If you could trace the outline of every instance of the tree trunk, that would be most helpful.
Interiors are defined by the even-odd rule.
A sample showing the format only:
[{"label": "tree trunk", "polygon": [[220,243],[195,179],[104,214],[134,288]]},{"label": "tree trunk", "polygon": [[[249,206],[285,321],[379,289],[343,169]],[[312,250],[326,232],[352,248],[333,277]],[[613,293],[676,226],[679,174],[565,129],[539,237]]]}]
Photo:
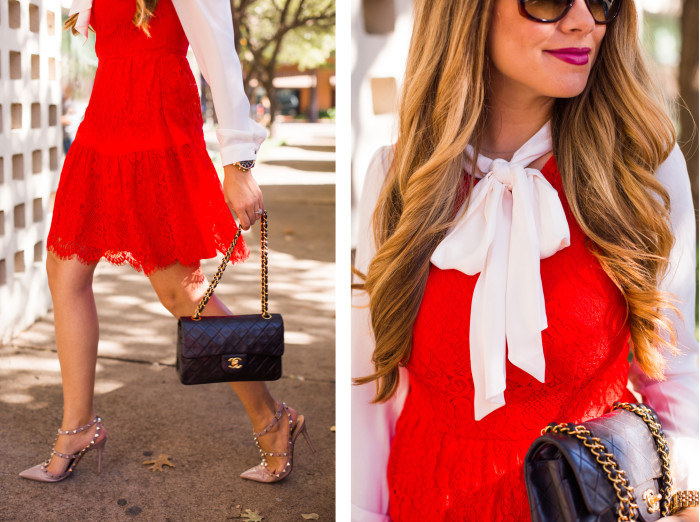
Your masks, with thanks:
[{"label": "tree trunk", "polygon": [[270,115],[269,128],[271,134],[272,132],[274,123],[276,118],[276,114],[278,109],[278,101],[277,101],[275,88],[273,84],[273,75],[271,75],[263,81],[261,81],[262,85],[265,90],[270,102]]},{"label": "tree trunk", "polygon": [[698,120],[698,23],[698,0],[684,0],[681,18],[681,54],[679,70],[679,81],[680,95],[688,110],[682,108],[680,112],[680,129],[679,143],[687,161],[693,198],[697,217],[698,205],[698,136],[695,124]]},{"label": "tree trunk", "polygon": [[318,79],[317,70],[313,70],[313,84],[311,88],[310,96],[310,100],[308,112],[308,117],[310,122],[314,123],[318,121],[319,115],[318,90]]}]

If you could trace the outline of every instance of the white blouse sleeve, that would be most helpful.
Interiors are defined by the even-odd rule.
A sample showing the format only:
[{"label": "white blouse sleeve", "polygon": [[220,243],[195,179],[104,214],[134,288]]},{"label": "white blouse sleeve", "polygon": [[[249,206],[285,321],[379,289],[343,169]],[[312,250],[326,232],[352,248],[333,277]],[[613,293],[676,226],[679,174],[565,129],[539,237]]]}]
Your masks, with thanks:
[{"label": "white blouse sleeve", "polygon": [[237,161],[254,160],[260,145],[267,136],[267,130],[249,117],[250,105],[244,90],[241,68],[235,45],[230,2],[226,0],[173,0],[173,4],[187,38],[193,50],[198,66],[211,89],[218,122],[216,133],[223,165],[231,164]]},{"label": "white blouse sleeve", "polygon": [[656,410],[669,443],[674,490],[700,489],[700,460],[698,404],[698,343],[694,336],[695,315],[696,234],[694,211],[686,162],[677,144],[669,157],[659,166],[656,176],[669,193],[671,205],[671,221],[675,242],[670,254],[669,269],[660,283],[660,288],[676,296],[681,319],[674,313],[669,314],[675,328],[680,356],[669,358],[665,381],[652,380],[642,372],[635,358],[630,369],[630,380],[635,390],[642,395],[642,400]]},{"label": "white blouse sleeve", "polygon": [[[396,422],[402,410],[408,388],[408,374],[402,366],[397,393],[385,403],[371,404],[375,394],[375,382],[351,388],[351,459],[352,509],[351,518],[352,522],[388,522],[389,497],[386,474],[391,442],[394,435]],[[374,154],[367,171],[359,207],[359,219],[358,242],[354,266],[366,275],[368,266],[376,251],[371,223],[373,214],[389,166],[391,147],[383,147]],[[371,358],[375,347],[368,306],[368,297],[365,292],[354,290],[352,298],[351,323],[352,377],[369,376],[374,370]],[[361,282],[355,275],[353,282]]]}]

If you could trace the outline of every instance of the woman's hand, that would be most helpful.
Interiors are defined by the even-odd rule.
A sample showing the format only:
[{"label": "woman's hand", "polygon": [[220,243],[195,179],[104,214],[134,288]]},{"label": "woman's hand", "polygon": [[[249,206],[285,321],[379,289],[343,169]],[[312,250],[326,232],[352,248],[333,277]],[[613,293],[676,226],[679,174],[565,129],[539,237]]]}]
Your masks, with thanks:
[{"label": "woman's hand", "polygon": [[263,198],[262,193],[258,185],[254,179],[250,171],[242,171],[232,164],[224,165],[224,177],[223,188],[225,200],[229,207],[235,214],[238,219],[243,230],[248,230],[261,215],[256,213],[259,209],[263,209]]},{"label": "woman's hand", "polygon": [[673,515],[667,517],[663,517],[659,520],[666,522],[698,522],[700,511],[698,507],[689,507],[680,510]]}]

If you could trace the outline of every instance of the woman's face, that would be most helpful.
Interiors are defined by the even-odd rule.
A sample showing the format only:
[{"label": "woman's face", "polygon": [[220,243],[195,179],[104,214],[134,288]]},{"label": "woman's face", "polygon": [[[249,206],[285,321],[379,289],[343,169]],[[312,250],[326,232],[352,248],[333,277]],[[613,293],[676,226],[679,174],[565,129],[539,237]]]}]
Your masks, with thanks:
[{"label": "woman's face", "polygon": [[507,89],[506,93],[515,97],[520,94],[558,98],[574,97],[583,92],[606,30],[606,25],[596,24],[584,0],[576,0],[564,18],[554,23],[541,23],[530,20],[520,14],[518,0],[495,0],[492,22],[488,38],[488,50],[492,65],[491,75],[494,80]]}]

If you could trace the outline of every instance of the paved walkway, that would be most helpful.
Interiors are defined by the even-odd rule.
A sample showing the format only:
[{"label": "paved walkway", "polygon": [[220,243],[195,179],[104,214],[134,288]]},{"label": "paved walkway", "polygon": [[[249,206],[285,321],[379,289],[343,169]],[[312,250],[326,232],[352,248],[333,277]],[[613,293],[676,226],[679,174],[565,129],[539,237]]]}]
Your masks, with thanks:
[{"label": "paved walkway", "polygon": [[[102,475],[96,475],[97,452],[88,452],[72,476],[58,484],[37,483],[20,478],[16,473],[47,458],[62,416],[61,383],[50,314],[16,337],[11,344],[0,348],[0,440],[4,441],[0,469],[0,520],[58,521],[68,519],[182,521],[258,520],[241,514],[258,511],[265,521],[304,520],[302,514],[318,514],[320,520],[333,520],[335,487],[334,380],[334,139],[331,125],[279,125],[277,136],[289,134],[284,146],[264,145],[254,174],[262,186],[269,215],[270,275],[270,309],[284,315],[286,348],[283,379],[269,385],[274,396],[289,403],[308,418],[308,431],[318,452],[314,455],[299,437],[291,476],[279,484],[258,484],[238,478],[239,473],[260,461],[252,439],[252,429],[241,405],[227,384],[181,386],[174,370],[176,322],[160,304],[143,274],[103,262],[98,265],[94,284],[101,330],[98,358],[95,406],[110,437],[103,454]],[[216,293],[238,313],[254,313],[259,307],[259,241],[256,231],[244,235],[254,253],[248,263],[228,268]],[[168,454],[175,467],[152,472],[141,463],[162,453]],[[202,263],[209,278],[216,271],[217,259]]]}]

